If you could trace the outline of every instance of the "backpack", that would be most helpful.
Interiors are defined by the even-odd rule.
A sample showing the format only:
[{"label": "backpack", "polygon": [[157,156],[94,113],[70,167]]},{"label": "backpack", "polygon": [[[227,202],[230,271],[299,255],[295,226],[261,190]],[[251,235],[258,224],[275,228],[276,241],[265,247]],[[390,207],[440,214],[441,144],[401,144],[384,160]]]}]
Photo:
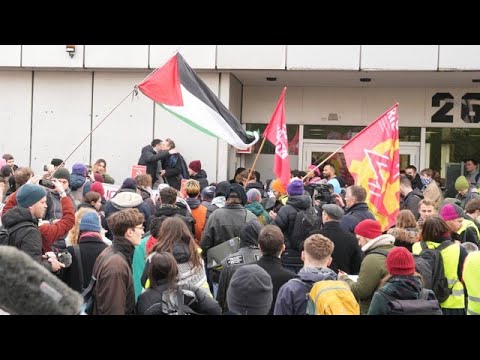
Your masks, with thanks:
[{"label": "backpack", "polygon": [[442,242],[436,249],[429,249],[424,241],[419,242],[423,250],[418,255],[414,255],[416,270],[424,279],[424,287],[433,290],[438,301],[440,303],[444,302],[451,295],[451,290],[448,286],[448,282],[445,274],[443,260],[440,251],[453,244],[450,240]]},{"label": "backpack", "polygon": [[438,300],[434,299],[428,299],[429,292],[425,289],[422,289],[420,295],[419,299],[415,299],[403,300],[397,299],[387,294],[383,291],[379,289],[379,293],[387,300],[388,315],[441,315],[443,314],[439,304]]},{"label": "backpack", "polygon": [[17,230],[24,227],[28,227],[30,226],[35,227],[32,222],[27,221],[23,221],[23,222],[18,223],[9,229],[4,228],[4,227],[0,228],[0,245],[11,246],[16,246],[13,242],[13,240],[10,235]]},{"label": "backpack", "polygon": [[179,175],[180,179],[189,179],[190,177],[187,164],[186,163],[183,157],[179,154],[178,155],[177,161],[180,161],[181,172]]},{"label": "backpack", "polygon": [[360,315],[360,307],[348,285],[345,282],[337,280],[323,280],[315,283],[307,295],[307,315]]},{"label": "backpack", "polygon": [[322,222],[318,212],[314,207],[310,207],[309,209],[303,210],[298,211],[295,218],[294,225],[290,241],[290,248],[300,251],[303,243],[309,235],[313,230],[320,230]]},{"label": "backpack", "polygon": [[[201,315],[193,310],[189,305],[193,304],[196,300],[196,296],[194,292],[190,290],[183,289],[177,286],[174,298],[169,292],[165,291],[166,287],[162,292],[162,300],[154,304],[147,309],[144,313],[144,315]],[[185,303],[185,296],[187,299],[188,304]]]}]

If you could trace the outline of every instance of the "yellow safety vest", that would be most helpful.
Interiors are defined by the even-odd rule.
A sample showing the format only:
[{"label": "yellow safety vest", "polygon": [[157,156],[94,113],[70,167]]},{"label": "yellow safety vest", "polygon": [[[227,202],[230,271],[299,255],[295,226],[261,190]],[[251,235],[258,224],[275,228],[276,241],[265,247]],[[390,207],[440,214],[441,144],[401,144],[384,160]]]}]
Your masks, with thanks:
[{"label": "yellow safety vest", "polygon": [[472,221],[467,219],[463,219],[462,224],[462,226],[457,232],[459,235],[467,229],[467,228],[472,227],[474,228],[477,234],[478,239],[480,239],[480,232],[476,224]]},{"label": "yellow safety vest", "polygon": [[475,251],[468,254],[464,263],[463,274],[463,280],[464,280],[468,295],[468,300],[467,315],[480,315],[480,251]]},{"label": "yellow safety vest", "polygon": [[[443,260],[445,276],[447,279],[449,288],[451,289],[451,294],[445,301],[440,304],[442,308],[455,309],[464,309],[465,307],[464,288],[462,283],[458,278],[457,270],[458,268],[460,252],[460,245],[455,243],[440,251]],[[417,256],[422,250],[420,242],[416,242],[412,247],[412,253]],[[441,245],[439,243],[426,241],[427,247],[430,249],[434,249]]]}]

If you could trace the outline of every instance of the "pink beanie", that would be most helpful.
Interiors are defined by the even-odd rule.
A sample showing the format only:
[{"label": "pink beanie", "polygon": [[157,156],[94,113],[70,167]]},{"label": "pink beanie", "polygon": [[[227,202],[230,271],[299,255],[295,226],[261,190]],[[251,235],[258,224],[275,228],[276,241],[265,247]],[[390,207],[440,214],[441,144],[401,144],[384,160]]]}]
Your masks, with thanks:
[{"label": "pink beanie", "polygon": [[453,204],[446,204],[441,208],[439,213],[441,218],[445,221],[452,220],[464,217],[464,213],[462,209],[462,208],[457,205]]}]

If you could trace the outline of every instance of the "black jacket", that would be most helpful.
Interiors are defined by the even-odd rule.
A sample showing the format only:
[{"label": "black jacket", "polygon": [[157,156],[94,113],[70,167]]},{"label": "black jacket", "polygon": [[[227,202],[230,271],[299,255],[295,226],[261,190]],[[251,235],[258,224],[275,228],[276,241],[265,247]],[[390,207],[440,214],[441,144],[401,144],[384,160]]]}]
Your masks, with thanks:
[{"label": "black jacket", "polygon": [[201,190],[208,186],[207,173],[202,169],[201,168],[200,172],[195,175],[191,176],[190,178],[198,181],[200,185]]},{"label": "black jacket", "polygon": [[267,315],[273,315],[273,312],[277,296],[280,288],[292,278],[296,277],[296,274],[282,267],[281,259],[275,256],[263,255],[256,263],[265,270],[270,276],[272,281],[273,287],[273,298],[272,305]]},{"label": "black jacket", "polygon": [[337,273],[339,269],[349,274],[359,274],[360,266],[362,259],[362,253],[355,235],[343,229],[340,225],[338,221],[329,221],[324,224],[323,229],[316,232],[323,235],[329,239],[334,243],[334,249],[332,255],[332,262],[328,267]]},{"label": "black jacket", "polygon": [[168,151],[160,151],[158,154],[151,145],[146,145],[148,146],[143,147],[141,151],[141,155],[138,161],[138,165],[146,165],[146,172],[152,176],[152,181],[154,184],[157,179],[157,162],[160,160],[164,161],[169,155]]},{"label": "black jacket", "polygon": [[82,292],[84,288],[88,286],[92,273],[95,262],[98,256],[104,249],[108,247],[100,238],[91,236],[93,237],[80,237],[79,245],[83,271],[83,287],[80,281],[78,263],[79,259],[76,257],[73,246],[68,246],[67,249],[72,256],[72,265],[65,270],[65,283],[78,292]]},{"label": "black jacket", "polygon": [[42,258],[42,236],[38,228],[38,221],[32,215],[28,209],[16,205],[15,207],[6,212],[2,217],[2,222],[5,228],[8,229],[12,228],[13,226],[22,222],[28,223],[30,225],[18,229],[11,234],[11,242],[19,249],[25,252],[51,272],[51,263]]},{"label": "black jacket", "polygon": [[367,203],[356,203],[346,210],[345,214],[340,220],[340,226],[344,229],[352,233],[352,235],[357,224],[363,220],[368,219],[376,220],[375,219],[374,215],[369,211]]}]

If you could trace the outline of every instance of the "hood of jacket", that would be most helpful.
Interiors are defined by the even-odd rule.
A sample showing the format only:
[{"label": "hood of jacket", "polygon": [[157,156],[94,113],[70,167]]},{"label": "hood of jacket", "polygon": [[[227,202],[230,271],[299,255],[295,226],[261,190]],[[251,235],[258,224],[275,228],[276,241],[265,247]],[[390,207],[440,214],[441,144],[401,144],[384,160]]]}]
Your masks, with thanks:
[{"label": "hood of jacket", "polygon": [[363,252],[366,252],[374,249],[378,247],[391,245],[392,247],[395,240],[393,236],[388,234],[384,234],[370,241],[365,245],[361,248]]},{"label": "hood of jacket", "polygon": [[259,216],[265,211],[263,207],[259,202],[255,201],[245,206],[245,208],[249,210],[257,216]]},{"label": "hood of jacket", "polygon": [[398,299],[417,299],[422,288],[420,280],[417,276],[409,275],[411,276],[395,276],[389,279],[385,285],[385,286],[380,289],[387,294]]},{"label": "hood of jacket", "polygon": [[223,208],[225,206],[225,202],[226,202],[225,196],[217,196],[212,200],[211,204],[217,206],[219,208]]},{"label": "hood of jacket", "polygon": [[415,228],[406,228],[402,229],[398,228],[392,228],[388,230],[388,234],[392,235],[395,239],[404,242],[413,244],[417,241],[419,233],[419,229]]},{"label": "hood of jacket", "polygon": [[19,206],[15,206],[4,214],[2,217],[2,224],[6,227],[4,228],[9,228],[13,226],[18,223],[26,221],[31,222],[36,225],[38,225],[38,222],[33,216],[28,208],[24,208]]},{"label": "hood of jacket", "polygon": [[70,187],[72,191],[78,190],[86,181],[86,177],[82,175],[74,173],[70,175]]},{"label": "hood of jacket", "polygon": [[207,173],[202,169],[201,168],[200,172],[199,172],[195,175],[191,176],[191,178],[196,180],[201,179],[206,179],[207,177]]},{"label": "hood of jacket", "polygon": [[254,246],[258,247],[258,237],[259,233],[263,227],[261,223],[255,220],[253,220],[243,224],[239,231],[240,243],[240,248],[248,246]]},{"label": "hood of jacket", "polygon": [[113,206],[119,210],[136,207],[143,203],[142,196],[134,191],[129,189],[123,189],[117,192],[115,196],[110,200]]},{"label": "hood of jacket", "polygon": [[334,271],[327,267],[320,268],[310,267],[304,267],[299,271],[298,275],[301,280],[307,283],[314,283],[318,281],[327,280],[337,280],[337,275]]},{"label": "hood of jacket", "polygon": [[188,262],[190,258],[190,253],[188,248],[185,244],[179,243],[175,245],[173,249],[172,254],[177,262],[179,264]]},{"label": "hood of jacket", "polygon": [[201,201],[197,198],[187,198],[185,199],[187,203],[190,208],[191,209],[195,209],[199,207],[201,203]]},{"label": "hood of jacket", "polygon": [[297,209],[302,210],[308,209],[312,204],[312,200],[310,196],[308,195],[295,195],[293,196],[289,196],[286,204],[292,206]]}]

